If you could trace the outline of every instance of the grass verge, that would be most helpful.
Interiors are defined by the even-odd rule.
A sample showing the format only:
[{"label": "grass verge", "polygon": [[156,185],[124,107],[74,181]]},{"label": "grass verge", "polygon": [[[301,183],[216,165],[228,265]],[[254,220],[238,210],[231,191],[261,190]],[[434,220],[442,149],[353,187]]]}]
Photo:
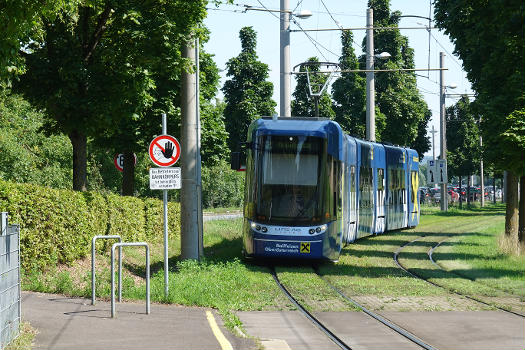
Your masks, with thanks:
[{"label": "grass verge", "polygon": [[[403,310],[453,310],[480,309],[440,289],[410,277],[396,266],[392,255],[401,246],[419,237],[425,237],[404,248],[400,256],[402,263],[444,283],[461,284],[472,293],[490,295],[481,287],[470,286],[472,282],[449,273],[437,272],[428,259],[426,253],[431,246],[443,238],[451,238],[434,255],[450,269],[462,269],[475,275],[484,270],[483,279],[495,284],[524,283],[525,276],[516,274],[525,270],[525,259],[509,257],[498,250],[498,236],[501,232],[505,208],[500,205],[468,210],[453,209],[443,214],[437,208],[424,208],[419,227],[361,239],[343,248],[339,263],[327,263],[320,266],[321,273],[337,287],[372,309]],[[218,309],[230,329],[241,325],[234,311],[241,310],[269,310],[292,309],[291,305],[275,284],[266,267],[245,262],[242,258],[242,219],[205,222],[204,230],[205,257],[200,261],[180,261],[180,239],[169,241],[170,260],[169,294],[164,296],[163,243],[151,244],[152,301],[182,305],[210,307]],[[70,267],[61,266],[44,271],[31,271],[24,274],[23,289],[87,297],[91,295],[90,261],[88,257]],[[279,277],[291,291],[299,293],[311,311],[331,311],[354,310],[351,306],[342,301],[313,272],[310,266],[287,265],[278,267]],[[145,300],[144,249],[125,249],[124,261],[123,298]],[[97,298],[110,298],[110,264],[108,254],[97,255]],[[510,260],[514,264],[511,270],[501,266],[507,266]]]},{"label": "grass verge", "polygon": [[11,343],[5,347],[5,350],[31,350],[37,331],[27,322],[22,322],[20,326],[20,335],[15,339]]}]

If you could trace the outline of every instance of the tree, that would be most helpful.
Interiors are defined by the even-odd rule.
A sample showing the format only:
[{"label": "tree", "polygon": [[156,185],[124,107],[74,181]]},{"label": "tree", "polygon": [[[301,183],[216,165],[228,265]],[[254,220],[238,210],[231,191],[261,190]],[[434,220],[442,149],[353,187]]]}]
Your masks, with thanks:
[{"label": "tree", "polygon": [[[484,158],[495,165],[498,169],[509,171],[508,182],[511,192],[507,191],[506,234],[523,240],[525,231],[525,207],[519,214],[521,224],[518,231],[518,200],[514,200],[518,190],[517,181],[525,182],[525,163],[523,158],[525,151],[523,112],[525,108],[525,68],[523,64],[525,57],[525,30],[523,24],[525,20],[525,3],[512,0],[488,1],[448,0],[435,0],[436,25],[447,33],[455,45],[454,53],[460,57],[468,78],[476,92],[476,106],[482,116],[481,130],[484,144]],[[525,204],[525,191],[520,191],[520,202]]]},{"label": "tree", "polygon": [[[376,73],[376,102],[379,108],[385,115],[386,124],[381,134],[381,140],[396,144],[409,146],[417,149],[420,154],[430,150],[430,143],[422,142],[421,138],[425,139],[429,111],[426,103],[418,92],[415,73],[409,72],[393,71],[393,72]],[[400,34],[399,30],[377,29],[374,35],[374,55],[384,51],[390,53],[391,57],[387,60],[376,60],[375,69],[409,69],[414,68],[414,51],[408,44],[408,38]],[[398,27],[401,12],[397,11],[390,13],[390,0],[369,0],[369,7],[374,9],[374,27]],[[363,54],[359,60],[365,62],[366,58]],[[363,41],[363,48],[366,44],[366,37]]]},{"label": "tree", "polygon": [[[128,123],[134,123],[154,101],[152,94],[156,83],[154,79],[155,68],[181,66],[180,51],[176,44],[182,36],[187,35],[195,24],[201,22],[205,14],[206,1],[187,2],[180,0],[157,2],[96,0],[81,4],[75,12],[69,13],[64,12],[52,20],[43,20],[43,41],[33,41],[26,51],[27,72],[21,79],[20,89],[35,105],[46,109],[49,118],[45,126],[50,133],[66,133],[73,145],[73,189],[82,191],[87,189],[87,138],[107,134]],[[124,149],[124,153],[130,153],[131,149]]]},{"label": "tree", "polygon": [[[468,176],[469,181],[468,185],[470,186],[470,176],[478,172],[481,153],[479,142],[479,130],[478,125],[479,121],[474,112],[467,96],[463,96],[455,105],[451,106],[446,109],[446,124],[447,128],[446,132],[447,140],[447,164],[449,175],[459,177],[461,187],[461,177],[465,175]],[[470,202],[470,193],[467,193],[467,201]]]},{"label": "tree", "polygon": [[9,181],[24,183],[32,183],[57,188],[71,188],[71,169],[69,164],[72,153],[71,146],[67,138],[62,135],[54,135],[49,137],[40,131],[43,121],[42,112],[37,111],[19,95],[11,94],[6,91],[0,91],[0,178]]},{"label": "tree", "polygon": [[[294,99],[291,104],[291,115],[298,117],[315,117],[316,113],[314,97],[310,96],[310,85],[313,93],[317,93],[327,81],[328,75],[324,73],[314,73],[320,71],[320,65],[314,64],[319,62],[318,58],[312,57],[307,60],[310,65],[301,67],[299,72],[306,72],[308,68],[310,81],[309,84],[307,74],[296,74],[296,80],[297,84],[293,95]],[[326,90],[320,95],[318,103],[319,113],[319,117],[323,118],[334,119],[335,117],[335,113],[332,108],[332,102],[330,97]]]},{"label": "tree", "polygon": [[21,54],[21,49],[25,47],[32,41],[41,40],[43,35],[42,25],[44,20],[51,20],[65,13],[71,13],[76,11],[78,2],[70,0],[50,1],[19,0],[15,1],[6,1],[2,2],[0,14],[0,29],[2,34],[0,38],[0,81],[7,81],[9,86],[12,78],[25,71],[24,60]]},{"label": "tree", "polygon": [[252,121],[261,116],[268,116],[273,115],[276,104],[271,98],[273,91],[273,83],[266,81],[268,78],[268,65],[258,61],[258,57],[256,53],[256,33],[252,27],[245,27],[240,30],[239,35],[242,47],[241,52],[238,56],[230,59],[227,63],[227,77],[231,78],[226,81],[222,89],[224,93],[226,105],[224,112],[226,129],[229,134],[228,145],[231,151],[239,150],[239,143],[246,140],[248,127]]},{"label": "tree", "polygon": [[[337,121],[346,132],[353,136],[364,139],[366,136],[366,79],[363,73],[346,72],[341,74],[340,78],[336,79],[332,86],[332,97],[334,101],[335,121]],[[359,62],[353,48],[353,35],[351,31],[343,31],[341,35],[342,53],[339,62],[340,70],[355,70],[360,69]],[[376,106],[376,138],[380,139],[381,132],[384,130],[385,121],[385,117]]]}]

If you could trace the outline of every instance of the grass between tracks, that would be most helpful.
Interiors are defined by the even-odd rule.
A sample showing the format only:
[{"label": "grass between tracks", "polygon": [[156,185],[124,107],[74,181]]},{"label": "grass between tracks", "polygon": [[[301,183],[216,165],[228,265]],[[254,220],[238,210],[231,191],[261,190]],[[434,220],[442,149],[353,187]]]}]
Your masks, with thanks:
[{"label": "grass between tracks", "polygon": [[[503,233],[504,207],[497,205],[482,209],[464,210],[453,209],[446,213],[440,213],[438,209],[426,208],[421,217],[421,224],[416,228],[362,239],[345,247],[338,262],[320,265],[320,272],[337,287],[371,308],[405,310],[448,310],[477,308],[451,296],[448,292],[411,277],[397,267],[393,260],[393,253],[405,244],[421,236],[425,237],[405,247],[400,254],[400,262],[413,271],[457,289],[463,288],[472,294],[497,295],[493,287],[505,286],[510,292],[523,296],[523,291],[519,288],[525,281],[525,257],[512,257],[501,253],[498,247],[498,237]],[[170,241],[169,296],[164,296],[163,245],[157,244],[151,247],[152,281],[151,295],[154,302],[211,307],[219,310],[230,328],[240,324],[234,313],[238,310],[273,310],[293,308],[274,282],[266,267],[247,263],[241,259],[242,239],[241,233],[242,219],[205,222],[204,230],[205,258],[200,262],[180,260],[180,239]],[[300,294],[302,300],[311,311],[329,311],[352,310],[351,306],[335,294],[322,280],[315,276],[309,265],[284,265],[277,268],[278,276],[291,292]],[[45,271],[24,273],[23,289],[88,297],[91,293],[90,259],[86,258],[70,267],[61,266]],[[144,249],[125,248],[124,264],[123,299],[145,299],[144,264]],[[97,297],[108,299],[110,295],[110,263],[107,255],[97,255]],[[439,271],[428,259],[426,252],[439,241],[446,238],[450,239],[436,250],[433,257],[446,268],[486,283],[476,283],[447,272]]]}]

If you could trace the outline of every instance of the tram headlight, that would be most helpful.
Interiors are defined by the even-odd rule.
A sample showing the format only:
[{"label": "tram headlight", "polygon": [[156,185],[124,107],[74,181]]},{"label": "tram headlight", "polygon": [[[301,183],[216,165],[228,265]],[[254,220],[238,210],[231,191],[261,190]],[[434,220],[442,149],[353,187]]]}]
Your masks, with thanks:
[{"label": "tram headlight", "polygon": [[257,231],[260,231],[261,230],[261,226],[259,225],[257,225],[256,228]]},{"label": "tram headlight", "polygon": [[256,224],[252,222],[251,224],[251,228],[254,229],[256,228]]},{"label": "tram headlight", "polygon": [[321,231],[321,227],[317,227],[316,230],[317,233],[320,233]]},{"label": "tram headlight", "polygon": [[266,227],[262,227],[262,232],[265,233],[268,231]]},{"label": "tram headlight", "polygon": [[315,229],[311,228],[310,230],[309,228],[309,233],[312,234],[316,233],[315,232]]},{"label": "tram headlight", "polygon": [[322,225],[321,228],[322,231],[324,231],[328,228],[327,227],[326,225]]}]

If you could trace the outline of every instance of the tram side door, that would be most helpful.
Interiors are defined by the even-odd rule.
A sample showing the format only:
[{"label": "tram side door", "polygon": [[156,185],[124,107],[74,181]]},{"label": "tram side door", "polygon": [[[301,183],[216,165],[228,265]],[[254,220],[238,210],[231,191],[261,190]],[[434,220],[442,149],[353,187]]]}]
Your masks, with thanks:
[{"label": "tram side door", "polygon": [[357,177],[355,165],[350,165],[348,175],[349,188],[348,217],[348,235],[347,242],[352,242],[356,239],[357,227],[357,206],[356,183]]}]

